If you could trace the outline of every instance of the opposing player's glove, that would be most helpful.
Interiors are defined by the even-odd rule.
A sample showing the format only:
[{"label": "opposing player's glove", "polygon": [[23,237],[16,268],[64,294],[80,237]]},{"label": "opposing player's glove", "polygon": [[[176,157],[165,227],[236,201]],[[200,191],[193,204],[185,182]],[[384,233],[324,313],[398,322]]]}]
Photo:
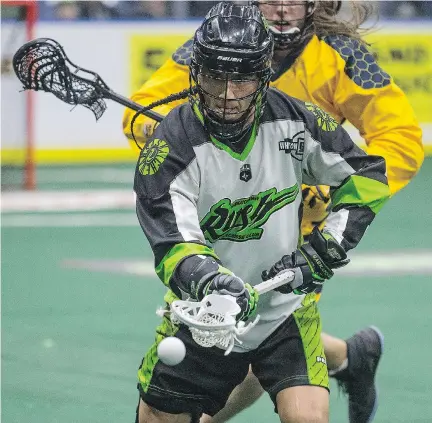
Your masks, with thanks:
[{"label": "opposing player's glove", "polygon": [[309,236],[316,225],[321,231],[330,212],[331,200],[329,192],[330,188],[327,186],[312,186],[302,185],[303,211],[303,216],[301,224],[301,229],[303,236]]},{"label": "opposing player's glove", "polygon": [[[259,297],[257,292],[248,284],[246,284],[238,277],[229,273],[228,269],[223,268],[214,258],[195,255],[187,258],[178,266],[172,281],[180,290],[187,293],[194,299],[200,301],[207,295],[216,292],[223,295],[230,295],[236,298],[236,302],[240,306],[241,311],[237,316],[237,320],[245,320],[255,312]],[[177,288],[173,285],[174,293]]]},{"label": "opposing player's glove", "polygon": [[330,279],[334,274],[332,269],[339,268],[349,263],[346,253],[340,244],[329,234],[323,234],[315,227],[309,238],[309,242],[304,244],[298,249],[290,255],[285,255],[267,271],[262,272],[262,279],[266,280],[275,276],[280,272],[286,269],[292,269],[297,270],[294,282],[280,287],[276,290],[283,293],[307,294],[314,291],[322,285],[324,281]]}]

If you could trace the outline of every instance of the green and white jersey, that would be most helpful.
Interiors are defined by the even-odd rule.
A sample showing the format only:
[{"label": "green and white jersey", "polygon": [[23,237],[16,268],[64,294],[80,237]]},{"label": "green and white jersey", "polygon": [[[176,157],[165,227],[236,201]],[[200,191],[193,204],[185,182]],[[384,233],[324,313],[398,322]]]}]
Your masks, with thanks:
[{"label": "green and white jersey", "polygon": [[[330,185],[333,208],[325,228],[348,250],[355,247],[378,211],[389,196],[384,161],[381,157],[367,155],[353,143],[343,128],[316,106],[295,99],[271,88],[267,94],[267,104],[258,128],[253,129],[249,141],[240,148],[230,148],[209,136],[188,103],[174,109],[157,128],[153,136],[141,153],[136,170],[134,187],[136,195],[138,219],[155,255],[156,272],[166,286],[172,288],[167,298],[173,299],[179,292],[173,284],[172,277],[178,264],[190,255],[214,256],[223,265],[244,281],[254,285],[260,283],[262,271],[268,269],[284,255],[292,253],[299,246],[302,209],[301,185]],[[301,306],[304,296],[271,292],[261,296],[258,307],[261,318],[257,326],[247,334],[237,351],[253,350],[282,323],[292,312]]]}]

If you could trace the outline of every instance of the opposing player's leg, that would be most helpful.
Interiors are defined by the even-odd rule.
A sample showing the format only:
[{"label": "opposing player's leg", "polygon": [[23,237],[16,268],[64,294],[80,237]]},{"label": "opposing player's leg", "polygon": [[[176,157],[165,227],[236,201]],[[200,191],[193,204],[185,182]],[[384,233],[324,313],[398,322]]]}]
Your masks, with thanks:
[{"label": "opposing player's leg", "polygon": [[168,413],[162,412],[148,405],[140,398],[138,407],[137,412],[137,416],[136,423],[195,423],[189,413],[175,414]]},{"label": "opposing player's leg", "polygon": [[[375,414],[378,403],[377,391],[375,379],[378,365],[382,352],[382,335],[374,327],[360,331],[347,341],[322,333],[322,337],[327,364],[330,372],[330,376],[335,378],[349,397],[349,423],[358,423],[371,422]],[[264,391],[255,376],[250,372],[245,381],[236,387],[229,399],[225,408],[213,417],[207,416],[202,417],[201,423],[224,423],[254,403]],[[350,351],[348,355],[348,345]],[[349,355],[351,359],[347,360]]]},{"label": "opposing player's leg", "polygon": [[269,394],[282,423],[327,423],[329,403],[328,374],[321,337],[321,323],[319,313],[313,295],[309,294],[303,302],[304,306],[296,311],[254,352],[252,362],[252,369],[263,387]]},{"label": "opposing player's leg", "polygon": [[244,381],[233,390],[224,408],[217,413],[213,418],[207,415],[203,415],[201,418],[200,423],[224,423],[229,421],[233,417],[243,410],[247,408],[257,401],[265,391],[264,391],[255,375],[250,370]]},{"label": "opposing player's leg", "polygon": [[[140,400],[136,419],[137,423],[198,423],[202,413],[212,416],[222,409],[234,388],[243,381],[247,374],[250,360],[248,354],[232,353],[228,356],[224,356],[224,350],[217,348],[204,348],[194,342],[188,329],[183,326],[174,326],[168,317],[164,317],[163,323],[156,329],[156,341],[146,354],[138,371]],[[175,336],[182,340],[186,347],[187,354],[182,362],[174,366],[167,366],[159,360],[156,353],[158,344],[167,336]]]},{"label": "opposing player's leg", "polygon": [[347,345],[345,341],[341,339],[331,336],[323,332],[322,334],[322,338],[328,366],[329,371],[337,369],[344,366],[347,360]]},{"label": "opposing player's leg", "polygon": [[[332,362],[330,358],[333,355],[332,361],[334,367],[329,367],[330,375],[336,379],[340,387],[348,394],[349,406],[349,423],[368,423],[372,421],[375,415],[378,404],[378,394],[375,380],[377,369],[383,350],[383,336],[377,328],[371,327],[359,331],[346,341],[342,341],[327,335],[325,338],[332,352],[328,357],[328,362]],[[342,360],[344,347],[346,351],[346,357]],[[340,342],[344,343],[345,347],[341,346]]]}]

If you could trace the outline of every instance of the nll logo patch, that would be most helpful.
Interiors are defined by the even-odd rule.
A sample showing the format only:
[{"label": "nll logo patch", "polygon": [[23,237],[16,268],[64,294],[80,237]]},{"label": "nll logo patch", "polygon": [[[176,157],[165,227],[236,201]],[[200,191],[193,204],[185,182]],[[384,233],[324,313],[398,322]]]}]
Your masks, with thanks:
[{"label": "nll logo patch", "polygon": [[297,133],[291,138],[286,138],[282,141],[279,141],[279,151],[285,151],[286,154],[291,154],[294,159],[301,160],[304,152],[304,131],[301,131]]},{"label": "nll logo patch", "polygon": [[322,363],[326,365],[327,365],[326,358],[321,356],[316,356],[316,362]]},{"label": "nll logo patch", "polygon": [[246,164],[242,166],[240,170],[240,180],[247,182],[252,178],[252,174],[251,167],[249,164]]}]

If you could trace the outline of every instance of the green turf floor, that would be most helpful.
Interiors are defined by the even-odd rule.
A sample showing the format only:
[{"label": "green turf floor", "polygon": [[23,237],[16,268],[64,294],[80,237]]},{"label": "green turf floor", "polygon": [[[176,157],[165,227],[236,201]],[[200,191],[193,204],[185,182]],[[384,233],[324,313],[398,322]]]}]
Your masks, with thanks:
[{"label": "green turf floor", "polygon": [[[136,400],[136,370],[144,353],[153,340],[153,330],[159,319],[155,314],[156,306],[162,303],[163,287],[155,278],[107,272],[94,272],[66,267],[61,263],[69,259],[117,260],[122,259],[151,259],[151,253],[140,227],[127,227],[25,228],[3,227],[2,235],[2,423],[133,423]],[[386,338],[385,353],[379,372],[381,400],[376,423],[432,423],[432,360],[432,320],[430,309],[432,294],[432,274],[418,274],[410,276],[349,277],[345,279],[337,276],[327,284],[320,307],[326,332],[345,338],[365,325],[374,324],[381,328]],[[432,251],[432,203],[431,199],[432,159],[428,159],[419,175],[409,187],[394,198],[382,211],[358,248],[359,252],[401,252]],[[268,398],[263,399],[232,421],[239,423],[278,422]],[[331,408],[331,422],[346,423],[346,399],[338,394],[336,386],[332,385]]]}]

